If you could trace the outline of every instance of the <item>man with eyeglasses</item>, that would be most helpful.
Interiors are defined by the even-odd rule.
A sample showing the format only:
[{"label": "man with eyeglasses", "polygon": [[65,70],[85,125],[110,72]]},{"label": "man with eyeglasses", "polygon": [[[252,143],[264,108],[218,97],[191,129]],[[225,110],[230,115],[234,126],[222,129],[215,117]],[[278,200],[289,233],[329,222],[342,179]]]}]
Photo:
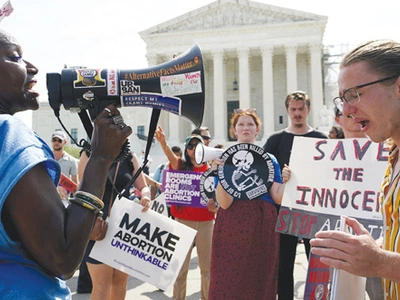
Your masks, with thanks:
[{"label": "man with eyeglasses", "polygon": [[400,221],[399,213],[400,203],[400,186],[399,179],[400,162],[398,162],[398,146],[400,138],[400,44],[394,41],[386,40],[375,40],[360,45],[346,55],[340,65],[340,70],[338,82],[340,96],[334,99],[334,104],[342,113],[344,117],[350,117],[373,142],[381,142],[390,140],[392,145],[389,157],[388,164],[381,187],[380,202],[383,215],[384,229],[383,243],[382,248],[378,245],[363,226],[353,218],[346,218],[346,224],[353,228],[355,235],[337,231],[321,231],[311,240],[312,252],[320,256],[323,263],[359,276],[372,277],[383,277],[384,299],[400,299],[400,243],[399,239]]},{"label": "man with eyeglasses", "polygon": [[[290,119],[291,123],[286,129],[277,132],[271,135],[267,140],[264,146],[265,151],[274,155],[277,159],[282,171],[284,166],[289,164],[290,156],[292,148],[294,137],[297,136],[317,138],[328,138],[325,134],[312,128],[308,123],[307,118],[311,110],[310,100],[307,94],[302,91],[296,91],[287,95],[285,102],[287,113]],[[278,277],[278,300],[288,300],[293,299],[294,291],[294,266],[296,255],[296,250],[298,242],[298,237],[280,233],[280,240],[279,272]],[[303,239],[307,257],[308,259],[310,248],[309,239]]]},{"label": "man with eyeglasses", "polygon": [[[341,111],[335,106],[334,108],[335,118],[336,123],[340,125],[342,129],[344,134],[344,138],[368,138],[365,133],[361,131],[361,125],[353,121],[353,119],[343,115]],[[366,283],[366,290],[370,300],[379,300],[383,299],[382,281],[380,277],[368,277]]]}]

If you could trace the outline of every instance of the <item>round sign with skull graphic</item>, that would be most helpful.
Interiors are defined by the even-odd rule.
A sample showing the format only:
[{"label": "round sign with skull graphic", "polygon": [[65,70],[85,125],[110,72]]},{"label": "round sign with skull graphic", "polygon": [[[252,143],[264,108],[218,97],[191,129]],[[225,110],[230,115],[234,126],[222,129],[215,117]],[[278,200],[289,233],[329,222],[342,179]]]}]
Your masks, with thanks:
[{"label": "round sign with skull graphic", "polygon": [[240,143],[229,148],[222,154],[221,159],[225,164],[222,166],[218,166],[218,175],[221,185],[227,193],[237,199],[251,200],[256,199],[267,193],[273,183],[275,172],[273,163],[268,154],[260,147],[254,144]]},{"label": "round sign with skull graphic", "polygon": [[216,200],[215,193],[215,180],[214,180],[217,175],[216,174],[210,167],[208,170],[203,173],[200,179],[200,188],[201,202],[205,204],[207,204],[210,198],[214,200],[215,201]]}]

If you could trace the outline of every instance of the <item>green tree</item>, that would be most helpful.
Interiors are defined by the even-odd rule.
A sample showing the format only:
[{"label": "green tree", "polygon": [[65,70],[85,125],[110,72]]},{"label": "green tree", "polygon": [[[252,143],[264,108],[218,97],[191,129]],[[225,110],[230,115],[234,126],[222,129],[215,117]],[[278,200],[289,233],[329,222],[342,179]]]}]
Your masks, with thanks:
[{"label": "green tree", "polygon": [[80,150],[81,149],[71,145],[65,145],[64,150],[72,156],[76,158],[77,159],[81,158],[80,157],[80,153],[79,155]]}]

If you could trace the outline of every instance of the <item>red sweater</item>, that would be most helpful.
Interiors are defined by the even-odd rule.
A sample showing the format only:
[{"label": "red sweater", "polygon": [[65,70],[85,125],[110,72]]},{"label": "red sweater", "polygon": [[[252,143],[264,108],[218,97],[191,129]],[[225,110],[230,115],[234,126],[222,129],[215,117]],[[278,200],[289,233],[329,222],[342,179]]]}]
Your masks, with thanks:
[{"label": "red sweater", "polygon": [[[214,219],[215,215],[215,214],[211,212],[206,208],[196,208],[185,206],[181,206],[171,205],[170,209],[171,211],[172,216],[175,218],[194,221],[209,221]],[[202,173],[209,169],[209,166],[206,164],[204,164],[200,167],[195,167],[190,171],[196,172],[200,172]],[[179,161],[179,166],[181,165],[181,161]],[[173,169],[170,164],[170,169],[172,170]]]}]

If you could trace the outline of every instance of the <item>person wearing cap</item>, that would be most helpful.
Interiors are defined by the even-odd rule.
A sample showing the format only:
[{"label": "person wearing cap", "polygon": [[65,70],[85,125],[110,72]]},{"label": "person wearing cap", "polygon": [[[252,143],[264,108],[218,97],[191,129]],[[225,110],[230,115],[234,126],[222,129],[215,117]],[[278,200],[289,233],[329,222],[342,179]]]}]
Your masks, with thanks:
[{"label": "person wearing cap", "polygon": [[[197,250],[199,266],[201,274],[201,299],[208,299],[210,280],[211,246],[215,214],[212,207],[204,208],[197,208],[186,206],[181,206],[171,205],[171,214],[178,222],[197,230],[194,241]],[[197,164],[195,160],[195,149],[197,144],[204,142],[200,135],[191,135],[186,138],[184,153],[184,160],[175,156],[172,150],[168,145],[166,139],[165,134],[161,126],[158,126],[155,133],[155,137],[161,146],[170,163],[169,170],[183,170],[203,173],[209,169],[209,164]],[[182,300],[186,299],[186,285],[187,277],[193,244],[188,253],[176,280],[173,289],[173,300]]]},{"label": "person wearing cap", "polygon": [[[65,133],[60,130],[56,130],[52,135],[52,139],[51,141],[54,157],[59,164],[61,168],[61,173],[70,179],[78,186],[78,182],[77,169],[78,161],[72,156],[65,151],[64,148],[67,142],[67,137]],[[69,205],[68,204],[68,199],[69,195],[66,189],[59,185],[57,188],[65,206]]]},{"label": "person wearing cap", "polygon": [[51,139],[53,153],[56,160],[61,166],[61,172],[73,181],[78,185],[77,166],[77,159],[76,159],[65,151],[64,148],[67,143],[67,137],[64,132],[60,130],[56,130],[52,135],[52,141]]},{"label": "person wearing cap", "polygon": [[[69,178],[78,185],[78,161],[74,157],[67,153],[64,149],[67,142],[67,137],[65,133],[61,130],[57,130],[53,132],[51,141],[53,154],[56,160],[59,164],[61,168],[61,173]],[[90,275],[85,264],[84,263],[79,265],[79,275],[77,283],[77,293],[90,293],[92,290],[92,283]],[[66,189],[59,185],[57,189],[65,207],[69,205],[68,197],[68,193]]]}]

